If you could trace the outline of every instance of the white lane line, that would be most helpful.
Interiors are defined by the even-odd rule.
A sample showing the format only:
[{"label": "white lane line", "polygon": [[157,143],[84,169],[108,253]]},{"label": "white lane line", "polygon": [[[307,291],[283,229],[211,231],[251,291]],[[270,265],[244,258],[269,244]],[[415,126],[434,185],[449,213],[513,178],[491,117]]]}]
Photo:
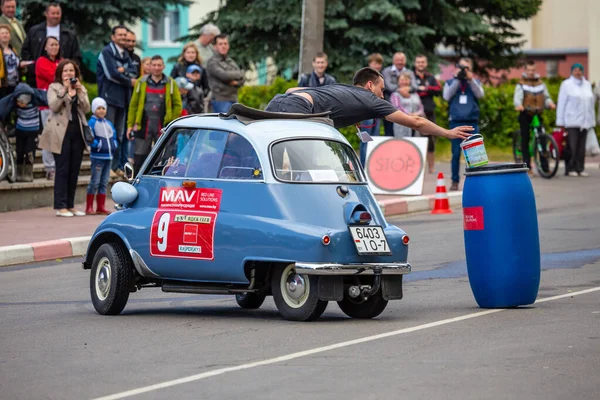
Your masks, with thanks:
[{"label": "white lane line", "polygon": [[[95,400],[116,400],[178,385],[196,381],[223,374],[287,361],[324,352],[350,346],[427,329],[488,315],[507,310],[505,309],[492,309],[484,311],[473,313],[458,317],[446,319],[412,327],[370,336],[312,349],[294,353],[287,355],[240,365],[212,370],[202,373],[139,388],[107,396],[94,399]],[[540,303],[586,294],[600,290],[600,286],[589,289],[541,299],[537,300],[536,303]]]}]

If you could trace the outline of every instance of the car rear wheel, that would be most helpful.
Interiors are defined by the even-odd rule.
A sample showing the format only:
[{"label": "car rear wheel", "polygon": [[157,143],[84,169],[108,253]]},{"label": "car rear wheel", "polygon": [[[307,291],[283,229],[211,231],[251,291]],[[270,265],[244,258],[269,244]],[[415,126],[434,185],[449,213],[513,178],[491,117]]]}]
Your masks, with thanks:
[{"label": "car rear wheel", "polygon": [[320,300],[317,293],[318,283],[317,277],[305,275],[296,274],[294,263],[282,268],[276,269],[272,275],[271,286],[274,301],[281,315],[287,320],[300,321],[310,321],[315,320],[320,317],[327,307],[327,301]]},{"label": "car rear wheel", "polygon": [[263,303],[267,295],[255,293],[243,293],[235,295],[237,304],[244,309],[258,309]]},{"label": "car rear wheel", "polygon": [[371,319],[381,314],[387,306],[388,301],[382,298],[381,290],[376,293],[376,294],[361,302],[346,295],[342,301],[338,301],[338,304],[341,310],[348,316],[352,318],[363,319]]},{"label": "car rear wheel", "polygon": [[90,287],[92,302],[97,312],[103,315],[118,315],[124,308],[128,300],[132,268],[130,260],[122,247],[113,243],[106,243],[99,248],[94,256],[90,276]]}]

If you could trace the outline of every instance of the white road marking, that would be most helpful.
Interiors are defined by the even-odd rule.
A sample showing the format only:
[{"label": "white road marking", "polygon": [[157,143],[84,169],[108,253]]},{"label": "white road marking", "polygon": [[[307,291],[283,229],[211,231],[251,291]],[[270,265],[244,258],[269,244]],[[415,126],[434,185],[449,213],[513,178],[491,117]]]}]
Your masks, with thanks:
[{"label": "white road marking", "polygon": [[[508,309],[493,309],[474,313],[458,317],[446,319],[412,327],[370,336],[298,352],[287,355],[254,362],[230,367],[221,368],[206,372],[139,388],[95,399],[93,400],[116,400],[178,385],[196,381],[223,374],[287,361],[324,352],[350,346],[427,329],[488,315],[506,310]],[[567,298],[599,291],[600,287],[595,287],[589,289],[540,299],[534,303],[540,303]]]}]

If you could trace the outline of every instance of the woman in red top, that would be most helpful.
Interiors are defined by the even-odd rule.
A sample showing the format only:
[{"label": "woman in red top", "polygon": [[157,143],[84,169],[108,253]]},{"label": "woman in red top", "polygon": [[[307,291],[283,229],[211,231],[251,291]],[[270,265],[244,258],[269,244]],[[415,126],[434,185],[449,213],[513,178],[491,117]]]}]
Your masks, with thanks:
[{"label": "woman in red top", "polygon": [[[50,84],[54,82],[57,67],[60,62],[60,44],[57,38],[52,36],[47,36],[44,43],[42,55],[37,59],[35,64],[36,84],[38,89],[47,91]],[[52,153],[44,150],[42,152],[42,158],[46,173],[47,180],[53,180],[54,176],[55,166],[54,158]],[[42,123],[45,128],[50,111],[48,107],[40,107]]]}]

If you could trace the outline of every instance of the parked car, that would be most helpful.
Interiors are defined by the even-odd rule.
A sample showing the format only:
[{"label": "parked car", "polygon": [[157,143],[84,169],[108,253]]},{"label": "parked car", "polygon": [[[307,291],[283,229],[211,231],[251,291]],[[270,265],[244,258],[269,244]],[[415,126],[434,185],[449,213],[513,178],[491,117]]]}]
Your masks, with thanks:
[{"label": "parked car", "polygon": [[323,313],[329,301],[337,301],[343,312],[354,318],[373,318],[384,310],[389,300],[402,299],[402,277],[411,271],[407,259],[409,238],[401,229],[387,223],[365,180],[365,175],[356,154],[343,135],[334,128],[327,114],[301,115],[264,112],[235,104],[226,115],[206,114],[180,118],[169,125],[135,178],[130,166],[126,167],[130,182],[119,182],[112,187],[112,196],[120,210],[107,217],[98,227],[91,240],[83,264],[84,269],[91,269],[90,284],[92,302],[98,313],[105,315],[119,314],[124,309],[130,293],[145,287],[160,287],[163,292],[210,294],[234,294],[241,308],[255,309],[261,306],[266,296],[271,295],[281,315],[288,320],[315,320]]}]

